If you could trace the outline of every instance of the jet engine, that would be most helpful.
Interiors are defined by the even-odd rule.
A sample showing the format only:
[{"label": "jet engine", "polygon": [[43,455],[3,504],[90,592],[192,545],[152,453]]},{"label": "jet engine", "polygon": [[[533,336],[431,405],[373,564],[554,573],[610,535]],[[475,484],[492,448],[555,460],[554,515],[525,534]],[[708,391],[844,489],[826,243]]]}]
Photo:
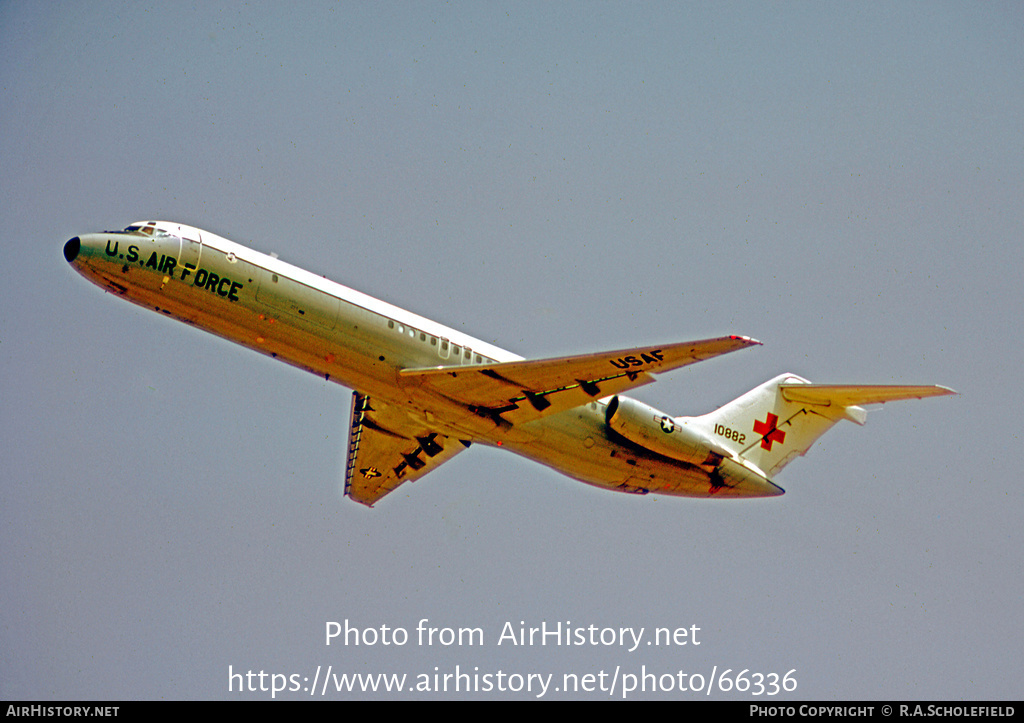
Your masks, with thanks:
[{"label": "jet engine", "polygon": [[698,430],[650,406],[631,398],[615,396],[608,405],[606,419],[608,426],[623,437],[647,449],[667,457],[705,468],[716,468],[724,459],[731,456],[729,452],[709,439]]}]

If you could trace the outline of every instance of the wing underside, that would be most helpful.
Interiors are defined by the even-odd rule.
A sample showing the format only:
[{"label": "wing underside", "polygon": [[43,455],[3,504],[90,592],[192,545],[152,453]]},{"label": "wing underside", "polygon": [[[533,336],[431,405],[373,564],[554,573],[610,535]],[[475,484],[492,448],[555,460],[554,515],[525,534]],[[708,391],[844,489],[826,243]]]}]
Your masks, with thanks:
[{"label": "wing underside", "polygon": [[354,391],[350,421],[350,434],[345,479],[345,494],[357,502],[370,506],[405,482],[418,479],[450,459],[469,445],[435,431],[424,425],[416,422],[394,407]]},{"label": "wing underside", "polygon": [[406,369],[400,372],[400,383],[432,392],[463,405],[478,416],[490,418],[499,426],[521,424],[654,382],[654,375],[761,343],[748,337],[730,336],[711,339],[567,357],[454,367]]}]

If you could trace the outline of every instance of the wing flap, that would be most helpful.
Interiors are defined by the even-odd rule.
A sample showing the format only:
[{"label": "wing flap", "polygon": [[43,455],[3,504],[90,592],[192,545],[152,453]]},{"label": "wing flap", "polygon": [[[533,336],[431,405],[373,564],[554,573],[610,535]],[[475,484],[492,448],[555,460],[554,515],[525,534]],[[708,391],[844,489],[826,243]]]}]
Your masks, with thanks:
[{"label": "wing flap", "polygon": [[345,495],[369,507],[407,481],[413,481],[434,470],[467,447],[457,440],[432,430],[426,423],[418,423],[400,410],[354,391],[350,421],[350,434],[345,479]]},{"label": "wing flap", "polygon": [[498,423],[517,424],[585,404],[593,399],[617,394],[653,382],[654,375],[761,343],[748,337],[729,336],[711,339],[565,357],[467,366],[405,369],[399,372],[402,384],[419,386],[465,405],[480,416],[491,416]]}]

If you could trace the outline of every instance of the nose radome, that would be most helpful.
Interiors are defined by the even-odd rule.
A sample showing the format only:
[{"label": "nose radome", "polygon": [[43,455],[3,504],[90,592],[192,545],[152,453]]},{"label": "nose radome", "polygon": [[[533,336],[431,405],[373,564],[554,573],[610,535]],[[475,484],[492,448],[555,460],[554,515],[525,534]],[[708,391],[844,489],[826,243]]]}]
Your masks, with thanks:
[{"label": "nose radome", "polygon": [[74,261],[80,252],[81,244],[80,238],[76,236],[67,241],[64,247],[63,253],[65,258],[69,263]]}]

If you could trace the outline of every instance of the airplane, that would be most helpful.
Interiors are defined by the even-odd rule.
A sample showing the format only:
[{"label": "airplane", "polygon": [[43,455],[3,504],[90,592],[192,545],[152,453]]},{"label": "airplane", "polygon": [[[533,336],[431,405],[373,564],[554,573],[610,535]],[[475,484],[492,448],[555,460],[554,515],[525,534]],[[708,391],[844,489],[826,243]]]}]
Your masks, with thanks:
[{"label": "airplane", "polygon": [[590,485],[620,492],[688,497],[757,498],[784,494],[772,478],[840,420],[866,423],[865,405],[956,393],[944,386],[821,385],[789,373],[778,375],[713,412],[699,416],[671,416],[622,393],[652,382],[658,374],[762,343],[738,335],[555,358],[526,359],[522,357],[209,232],[173,222],[143,220],[120,231],[74,236],[62,247],[65,260],[88,280],[117,296],[353,389],[343,494],[369,507],[404,483],[421,478],[475,443],[505,448]]}]

